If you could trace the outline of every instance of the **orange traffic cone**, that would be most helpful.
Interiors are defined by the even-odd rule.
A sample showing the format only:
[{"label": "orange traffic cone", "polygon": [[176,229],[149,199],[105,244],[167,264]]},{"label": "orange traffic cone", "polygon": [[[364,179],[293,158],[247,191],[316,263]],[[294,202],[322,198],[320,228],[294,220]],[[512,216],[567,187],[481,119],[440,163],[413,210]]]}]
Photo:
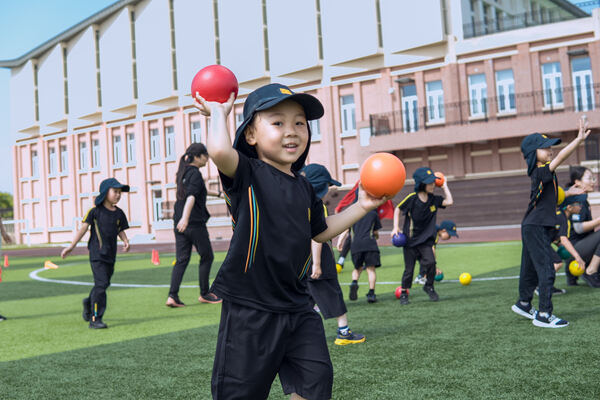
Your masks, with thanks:
[{"label": "orange traffic cone", "polygon": [[49,260],[46,260],[44,264],[44,268],[47,269],[57,269],[59,268],[58,265],[57,265],[53,263]]},{"label": "orange traffic cone", "polygon": [[155,265],[159,265],[160,263],[159,252],[155,249],[153,249],[152,252],[152,263]]},{"label": "orange traffic cone", "polygon": [[8,255],[4,255],[4,262],[3,266],[6,268],[7,267],[9,267],[9,262]]}]

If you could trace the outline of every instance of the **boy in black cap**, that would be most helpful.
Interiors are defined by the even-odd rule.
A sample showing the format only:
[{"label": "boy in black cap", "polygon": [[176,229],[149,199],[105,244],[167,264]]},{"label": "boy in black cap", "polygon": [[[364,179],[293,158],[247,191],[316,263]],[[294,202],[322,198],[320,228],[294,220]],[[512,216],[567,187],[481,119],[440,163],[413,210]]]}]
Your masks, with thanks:
[{"label": "boy in black cap", "polygon": [[110,284],[110,280],[113,274],[117,248],[117,236],[123,241],[124,251],[129,251],[129,242],[125,230],[129,228],[127,218],[122,210],[116,206],[121,197],[121,192],[129,192],[130,187],[119,183],[114,177],[102,181],[100,185],[100,193],[95,200],[95,206],[88,211],[82,221],[82,226],[75,236],[70,246],[64,249],[60,256],[65,259],[91,226],[91,231],[88,246],[91,266],[94,279],[94,286],[91,291],[89,297],[83,299],[83,319],[89,322],[89,327],[95,329],[102,329],[107,327],[102,318],[106,308],[106,290]]},{"label": "boy in black cap", "polygon": [[[429,296],[432,301],[438,301],[439,297],[434,288],[434,279],[436,272],[436,266],[433,248],[437,236],[436,223],[437,208],[444,208],[453,204],[453,199],[446,180],[442,186],[444,197],[433,194],[436,178],[432,170],[427,167],[419,167],[413,174],[414,184],[414,192],[408,195],[395,209],[392,236],[402,231],[407,237],[407,242],[403,249],[405,265],[402,281],[402,289],[400,297],[400,304],[405,305],[409,304],[408,291],[412,285],[415,264],[418,260],[427,278],[423,289]],[[405,217],[403,229],[399,229],[400,211]]]},{"label": "boy in black cap", "polygon": [[[510,308],[516,313],[527,318],[532,319],[535,326],[550,328],[559,328],[568,326],[568,322],[553,315],[552,311],[552,289],[555,277],[555,271],[551,255],[552,249],[551,244],[555,233],[558,186],[555,170],[587,137],[591,133],[580,119],[579,131],[576,138],[559,152],[554,159],[551,146],[559,144],[561,140],[537,133],[526,136],[521,143],[521,149],[528,166],[527,172],[531,179],[531,188],[530,201],[522,223],[521,233],[523,246],[519,284],[519,300]],[[539,311],[536,311],[531,302],[536,286],[539,286]]]},{"label": "boy in black cap", "polygon": [[350,249],[354,266],[352,273],[352,280],[349,291],[349,300],[357,300],[358,284],[358,280],[363,270],[366,269],[368,276],[369,290],[366,295],[368,303],[375,303],[377,300],[375,292],[376,278],[376,268],[381,267],[380,252],[377,244],[378,232],[382,227],[377,211],[373,210],[368,213],[356,223],[352,227],[349,231],[345,231],[340,238],[340,242],[344,241],[346,236],[350,231],[351,239]]},{"label": "boy in black cap", "polygon": [[[325,319],[336,318],[338,323],[337,336],[334,344],[343,345],[365,342],[365,337],[350,330],[348,325],[347,312],[342,293],[338,280],[334,257],[330,243],[320,243],[312,241],[312,273],[308,278],[308,288],[311,295],[318,306],[321,313]],[[302,169],[302,174],[309,180],[315,191],[316,196],[321,199],[326,195],[330,185],[341,186],[341,183],[331,178],[329,171],[323,166],[319,164],[309,164]],[[324,204],[324,212],[327,217],[327,209]]]},{"label": "boy in black cap", "polygon": [[227,255],[213,283],[212,291],[223,299],[220,325],[212,381],[212,391],[214,399],[267,399],[274,378],[278,373],[284,392],[295,398],[327,399],[331,397],[333,370],[326,343],[322,319],[311,307],[306,278],[311,259],[311,238],[323,243],[342,232],[371,210],[382,204],[386,199],[376,199],[361,191],[359,201],[340,213],[325,218],[322,201],[317,198],[311,185],[299,172],[305,162],[310,144],[310,132],[307,121],[320,118],[324,112],[321,102],[311,95],[292,92],[288,87],[278,84],[269,84],[250,93],[244,104],[244,120],[238,129],[232,146],[227,125],[227,117],[233,105],[234,93],[226,103],[207,102],[196,93],[196,105],[204,116],[211,115],[211,128],[207,140],[208,154],[218,168],[234,226],[234,230]]},{"label": "boy in black cap", "polygon": [[[435,250],[439,240],[448,240],[452,237],[458,237],[456,225],[453,221],[449,220],[445,220],[438,226],[436,226],[437,233],[433,247],[434,256],[435,258]],[[426,284],[426,272],[424,266],[420,265],[419,275],[415,279],[415,283],[418,283],[422,285]],[[437,269],[436,265],[436,275],[440,274],[441,271]]]}]

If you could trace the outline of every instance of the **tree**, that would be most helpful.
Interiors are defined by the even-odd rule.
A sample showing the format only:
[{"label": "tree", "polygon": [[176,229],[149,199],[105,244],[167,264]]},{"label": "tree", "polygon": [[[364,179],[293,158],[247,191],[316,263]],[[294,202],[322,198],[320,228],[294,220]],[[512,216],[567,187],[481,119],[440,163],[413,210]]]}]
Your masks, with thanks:
[{"label": "tree", "polygon": [[13,198],[12,194],[5,192],[0,192],[0,213],[2,216],[2,218],[10,219],[14,217],[13,204]]}]

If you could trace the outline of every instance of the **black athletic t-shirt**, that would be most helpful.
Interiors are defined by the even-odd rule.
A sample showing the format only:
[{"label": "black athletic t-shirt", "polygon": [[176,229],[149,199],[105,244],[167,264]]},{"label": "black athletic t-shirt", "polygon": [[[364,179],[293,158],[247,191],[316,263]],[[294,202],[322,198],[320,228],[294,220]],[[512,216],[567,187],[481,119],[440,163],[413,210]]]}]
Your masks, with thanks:
[{"label": "black athletic t-shirt", "polygon": [[351,242],[351,252],[354,254],[361,252],[375,251],[379,251],[378,245],[373,232],[380,230],[382,226],[377,211],[375,210],[371,210],[363,217],[352,226],[351,233],[352,237]]},{"label": "black athletic t-shirt", "polygon": [[[569,217],[572,224],[581,223],[592,220],[592,217],[590,209],[590,205],[587,200],[581,204],[581,210],[579,214],[573,214]],[[571,235],[569,238],[574,244],[578,242],[594,232],[593,230],[587,232],[577,233],[573,228],[571,231]]]},{"label": "black athletic t-shirt", "polygon": [[[335,260],[333,252],[331,246],[331,241],[322,244],[321,257],[321,276],[315,280],[337,279],[337,273]],[[310,277],[312,270],[312,261],[311,264],[311,270],[310,268],[307,273],[309,281],[316,281]],[[323,205],[325,217],[329,216],[328,215],[327,208]]]},{"label": "black athletic t-shirt", "polygon": [[407,242],[406,246],[412,247],[422,244],[434,245],[437,233],[436,221],[437,211],[440,208],[446,208],[443,205],[444,197],[428,193],[427,201],[422,203],[416,191],[408,195],[398,206],[405,217],[403,228],[403,232],[407,237]]},{"label": "black athletic t-shirt", "polygon": [[555,226],[556,222],[557,189],[558,185],[556,174],[549,170],[550,162],[535,168],[531,175],[531,188],[530,201],[525,215],[521,225]]},{"label": "black athletic t-shirt", "polygon": [[571,226],[571,222],[567,218],[563,211],[556,211],[556,220],[555,229],[556,233],[555,237],[555,241],[559,241],[562,236],[569,238],[572,231]]},{"label": "black athletic t-shirt", "polygon": [[295,312],[310,309],[310,304],[306,276],[310,274],[311,258],[311,239],[327,229],[322,201],[316,197],[312,186],[306,178],[298,174],[291,176],[258,159],[250,158],[239,152],[239,163],[233,179],[220,174],[232,220],[234,230],[227,255],[213,283],[211,290],[221,297],[229,301],[269,312]]},{"label": "black athletic t-shirt", "polygon": [[122,231],[129,228],[127,218],[122,210],[118,207],[114,210],[110,210],[106,208],[102,205],[91,208],[83,218],[83,222],[90,224],[90,238],[88,242],[89,255],[91,261],[100,261],[108,263],[114,263],[116,258],[118,234]]},{"label": "black athletic t-shirt", "polygon": [[184,199],[176,201],[174,209],[174,215],[173,217],[175,225],[177,225],[182,216],[185,203],[189,196],[194,196],[195,200],[189,219],[188,226],[201,225],[205,225],[210,216],[206,206],[207,190],[201,173],[198,167],[192,165],[188,165],[184,172],[182,183],[184,187],[185,193]]}]

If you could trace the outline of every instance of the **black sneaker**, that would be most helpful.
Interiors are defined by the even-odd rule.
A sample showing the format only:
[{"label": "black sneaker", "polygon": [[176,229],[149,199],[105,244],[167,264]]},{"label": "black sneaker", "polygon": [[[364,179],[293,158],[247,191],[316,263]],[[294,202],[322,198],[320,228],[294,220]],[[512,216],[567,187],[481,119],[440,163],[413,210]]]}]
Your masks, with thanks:
[{"label": "black sneaker", "polygon": [[511,309],[514,312],[526,318],[533,320],[537,313],[537,311],[530,303],[524,307],[519,300],[517,303],[512,306]]},{"label": "black sneaker", "polygon": [[82,316],[83,320],[87,322],[90,321],[91,317],[91,313],[90,306],[89,298],[84,298],[82,304],[83,302],[83,309]]},{"label": "black sneaker", "polygon": [[184,307],[185,305],[179,298],[178,296],[173,296],[169,295],[167,300],[166,302],[166,306],[171,308]]},{"label": "black sneaker", "polygon": [[366,295],[368,303],[373,303],[377,302],[377,299],[375,293],[369,293]]},{"label": "black sneaker", "polygon": [[547,315],[547,313],[540,313],[538,312],[533,320],[533,325],[540,327],[549,328],[560,328],[565,327],[569,325],[568,321],[562,319],[554,315]]},{"label": "black sneaker", "polygon": [[595,288],[600,288],[600,280],[598,276],[598,273],[592,274],[590,275],[586,273],[582,274],[584,275],[581,275],[583,279],[590,287]]},{"label": "black sneaker", "polygon": [[0,322],[6,320],[7,318],[1,315],[0,316]]},{"label": "black sneaker", "polygon": [[429,295],[430,300],[435,302],[439,301],[439,297],[432,286],[426,286],[422,289]]},{"label": "black sneaker", "polygon": [[401,305],[406,305],[410,304],[409,300],[409,296],[407,292],[403,291],[402,291],[399,299]]},{"label": "black sneaker", "polygon": [[358,284],[359,283],[352,282],[350,286],[350,288],[349,299],[353,301],[357,300]]},{"label": "black sneaker", "polygon": [[90,329],[105,329],[109,327],[101,320],[99,318],[98,320],[92,321],[90,321],[89,326]]},{"label": "black sneaker", "polygon": [[567,279],[567,286],[578,286],[578,280],[576,279]]}]

